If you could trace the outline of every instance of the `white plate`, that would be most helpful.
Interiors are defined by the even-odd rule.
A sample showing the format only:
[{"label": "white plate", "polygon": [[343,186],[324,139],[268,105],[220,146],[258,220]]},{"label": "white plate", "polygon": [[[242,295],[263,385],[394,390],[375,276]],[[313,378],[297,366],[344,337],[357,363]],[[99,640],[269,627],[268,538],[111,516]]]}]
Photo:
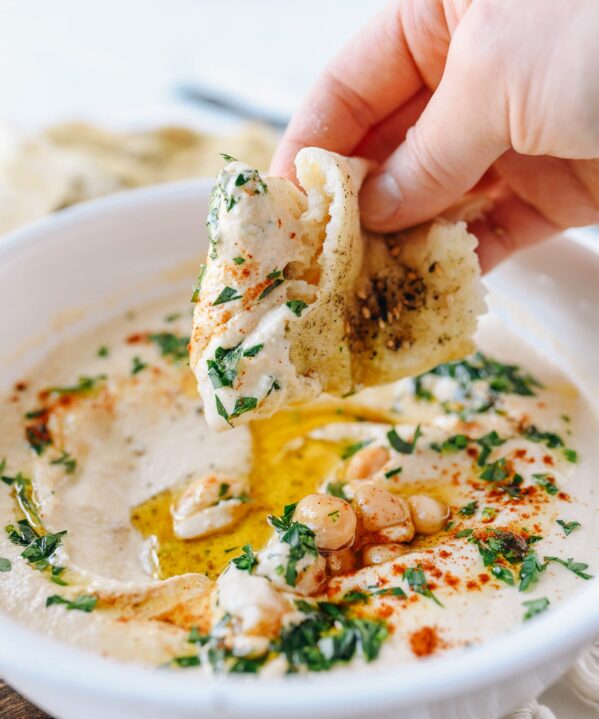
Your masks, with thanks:
[{"label": "white plate", "polygon": [[[132,719],[255,717],[357,717],[417,719],[490,719],[504,714],[559,679],[588,641],[599,633],[599,580],[593,580],[562,604],[520,629],[480,646],[392,671],[381,666],[377,675],[357,678],[343,673],[272,680],[232,677],[209,680],[175,672],[148,670],[103,659],[35,634],[0,614],[0,669],[6,680],[50,713],[62,719],[79,719],[84,705],[86,719],[110,717]],[[1,318],[0,386],[8,386],[57,342],[131,306],[190,285],[207,242],[204,228],[209,182],[178,184],[125,193],[76,207],[17,232],[0,242],[0,294]],[[599,305],[599,259],[591,252],[564,238],[527,252],[489,276],[491,308],[565,369],[591,398],[599,398],[599,387],[595,373],[599,363],[596,310]],[[65,325],[64,316],[80,310],[75,321]],[[64,320],[58,331],[54,322],[58,314]]]}]

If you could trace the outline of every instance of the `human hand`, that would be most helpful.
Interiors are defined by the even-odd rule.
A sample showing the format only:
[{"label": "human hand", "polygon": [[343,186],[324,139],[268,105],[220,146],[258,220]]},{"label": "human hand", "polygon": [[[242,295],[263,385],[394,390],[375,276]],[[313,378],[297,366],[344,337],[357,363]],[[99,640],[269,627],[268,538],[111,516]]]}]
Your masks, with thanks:
[{"label": "human hand", "polygon": [[479,256],[486,271],[513,252],[555,234],[566,227],[599,223],[599,1],[587,0],[396,0],[367,26],[331,62],[293,118],[273,160],[270,173],[294,177],[293,160],[299,148],[314,145],[344,154],[369,157],[379,165],[365,183],[360,198],[363,225],[370,229],[387,233],[427,220],[449,207],[473,187],[494,200],[491,210],[469,227],[480,239]]}]

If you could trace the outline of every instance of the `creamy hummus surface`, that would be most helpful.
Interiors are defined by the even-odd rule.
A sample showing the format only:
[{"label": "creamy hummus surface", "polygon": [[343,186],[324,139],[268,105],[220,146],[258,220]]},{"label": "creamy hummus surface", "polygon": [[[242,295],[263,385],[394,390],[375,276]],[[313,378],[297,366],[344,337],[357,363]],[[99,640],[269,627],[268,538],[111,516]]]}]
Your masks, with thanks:
[{"label": "creamy hummus surface", "polygon": [[128,315],[60,346],[3,398],[0,419],[0,609],[35,629],[110,657],[191,671],[283,673],[397,665],[475,644],[516,627],[565,599],[597,571],[597,496],[591,470],[597,463],[597,423],[585,401],[565,378],[494,319],[484,318],[476,338],[480,353],[419,376],[341,399],[324,398],[216,435],[207,427],[187,359],[190,319],[187,298],[178,298]]}]

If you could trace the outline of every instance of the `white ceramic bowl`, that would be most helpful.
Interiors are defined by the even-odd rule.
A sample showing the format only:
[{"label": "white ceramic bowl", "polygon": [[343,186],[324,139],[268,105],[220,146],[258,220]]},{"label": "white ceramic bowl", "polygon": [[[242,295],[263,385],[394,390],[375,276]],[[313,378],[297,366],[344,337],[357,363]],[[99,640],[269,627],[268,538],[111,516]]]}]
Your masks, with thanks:
[{"label": "white ceramic bowl", "polygon": [[[571,665],[579,652],[599,633],[599,583],[598,579],[585,583],[571,599],[510,634],[501,636],[486,644],[391,671],[383,666],[369,678],[340,673],[272,680],[228,676],[209,681],[184,672],[151,670],[108,660],[37,635],[0,613],[0,675],[24,694],[59,719],[153,719],[305,717],[353,717],[419,719],[487,719],[503,715],[556,680]],[[54,344],[129,307],[191,285],[207,243],[205,227],[209,182],[178,184],[130,192],[79,206],[37,223],[0,240],[0,301],[1,313],[0,386],[8,387]],[[491,311],[502,313],[517,330],[557,361],[590,397],[599,398],[599,388],[594,373],[599,365],[597,309],[599,305],[599,258],[564,237],[521,255],[488,277]]]}]

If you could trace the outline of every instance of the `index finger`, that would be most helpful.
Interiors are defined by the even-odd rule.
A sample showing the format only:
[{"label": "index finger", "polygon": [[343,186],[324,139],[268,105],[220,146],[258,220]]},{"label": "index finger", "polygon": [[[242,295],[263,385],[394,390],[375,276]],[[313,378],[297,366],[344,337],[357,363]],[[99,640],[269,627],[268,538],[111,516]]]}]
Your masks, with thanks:
[{"label": "index finger", "polygon": [[420,89],[422,80],[406,41],[399,6],[394,3],[377,16],[350,41],[332,61],[322,74],[292,119],[271,163],[271,174],[286,176],[295,179],[293,161],[300,148],[313,145],[344,154],[350,154],[371,127],[377,124],[406,101]]}]

